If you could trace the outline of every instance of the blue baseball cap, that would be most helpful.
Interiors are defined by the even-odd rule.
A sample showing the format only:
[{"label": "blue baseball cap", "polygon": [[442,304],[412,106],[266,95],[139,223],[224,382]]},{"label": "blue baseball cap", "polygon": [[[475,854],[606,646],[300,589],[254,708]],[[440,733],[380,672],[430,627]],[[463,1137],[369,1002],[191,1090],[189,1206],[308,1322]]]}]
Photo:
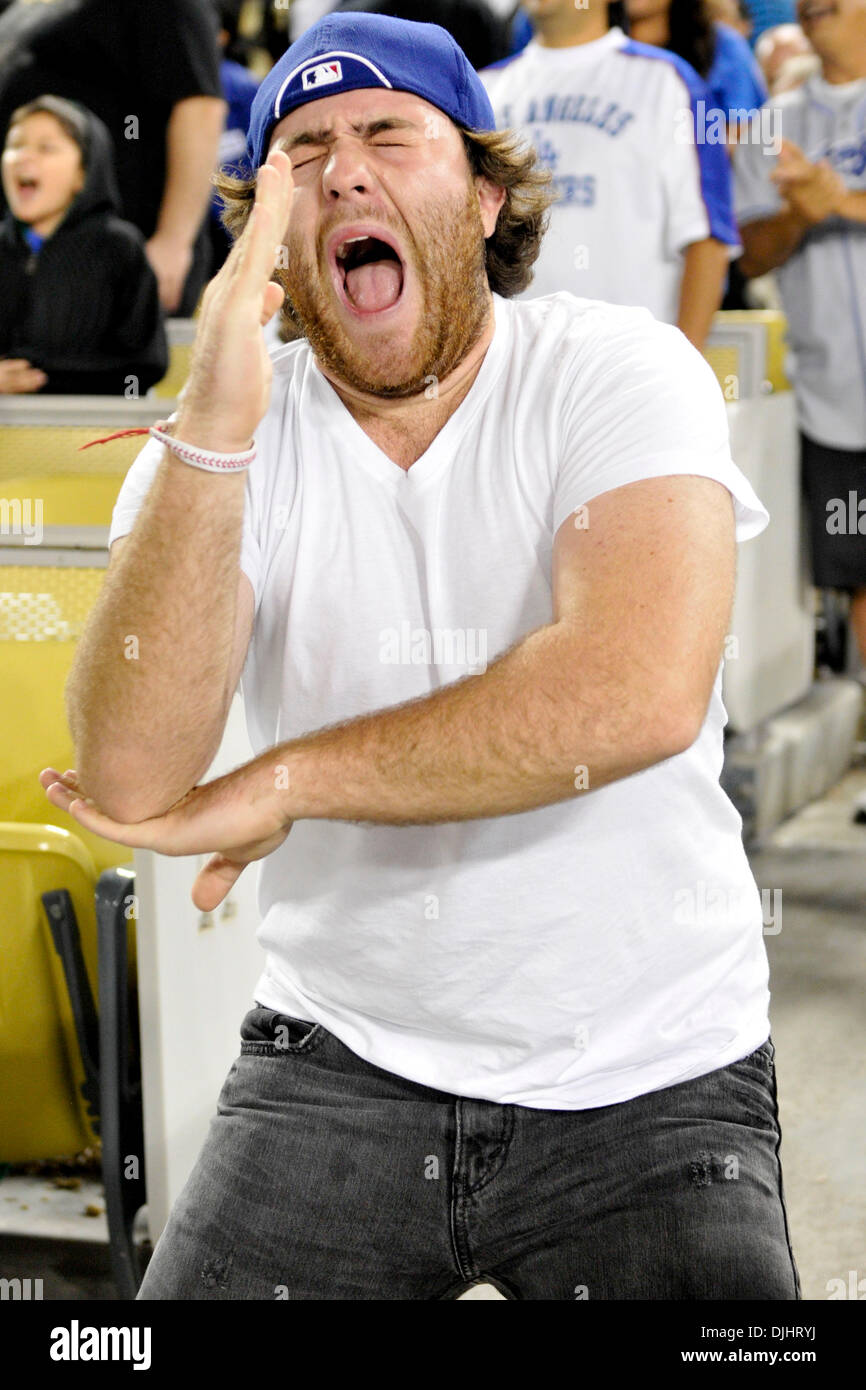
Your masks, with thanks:
[{"label": "blue baseball cap", "polygon": [[374,87],[401,90],[418,95],[447,114],[456,124],[475,130],[495,130],[495,118],[485,87],[454,38],[443,28],[433,23],[419,23],[371,13],[332,13],[315,24],[293,43],[262,82],[253,101],[246,149],[253,170],[265,162],[269,137],[275,125],[291,111],[305,103],[352,90]]}]

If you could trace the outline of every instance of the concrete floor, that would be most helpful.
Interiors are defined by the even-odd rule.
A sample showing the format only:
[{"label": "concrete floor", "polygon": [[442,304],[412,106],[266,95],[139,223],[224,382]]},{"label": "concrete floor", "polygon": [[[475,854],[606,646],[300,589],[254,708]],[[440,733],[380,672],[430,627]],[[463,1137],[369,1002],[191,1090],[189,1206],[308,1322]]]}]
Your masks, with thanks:
[{"label": "concrete floor", "polygon": [[775,1048],[782,1141],[781,1154],[792,1238],[804,1299],[826,1299],[840,1287],[829,1282],[841,1278],[846,1286],[864,1280],[860,1296],[866,1297],[866,984],[866,825],[852,825],[848,813],[853,796],[866,790],[866,770],[850,773],[830,794],[781,826],[751,861],[760,888],[781,890],[782,926],[778,935],[767,937],[772,992],[771,1021]]},{"label": "concrete floor", "polygon": [[[805,1300],[824,1300],[844,1287],[847,1297],[862,1279],[861,1299],[866,1297],[866,969],[866,826],[851,825],[850,807],[856,794],[866,791],[866,766],[853,771],[829,794],[790,819],[749,856],[760,889],[781,892],[781,930],[766,937],[771,970],[771,1014],[783,1138],[781,1152],[792,1241]],[[85,1206],[103,1205],[98,1182],[79,1192],[57,1191],[46,1178],[0,1180],[0,1277],[43,1278],[45,1299],[100,1300],[114,1298],[103,1217],[84,1216]],[[477,1286],[462,1297],[473,1300],[502,1298],[491,1286]]]}]

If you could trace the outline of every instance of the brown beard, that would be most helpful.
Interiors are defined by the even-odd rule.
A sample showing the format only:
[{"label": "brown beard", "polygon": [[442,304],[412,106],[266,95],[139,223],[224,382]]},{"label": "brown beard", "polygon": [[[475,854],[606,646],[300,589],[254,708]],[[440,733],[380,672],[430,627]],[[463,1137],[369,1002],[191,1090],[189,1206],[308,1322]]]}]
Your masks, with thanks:
[{"label": "brown beard", "polygon": [[[464,199],[438,200],[425,209],[422,238],[413,237],[408,245],[402,228],[400,240],[422,291],[423,309],[409,351],[395,345],[374,369],[368,353],[353,344],[328,296],[320,291],[323,279],[330,291],[330,273],[323,248],[335,222],[320,229],[315,263],[300,240],[288,239],[288,267],[274,273],[287,294],[282,313],[291,337],[306,336],[320,364],[347,385],[385,398],[411,397],[450,375],[480,337],[488,317],[488,285],[485,264],[485,236],[474,183],[469,182]],[[354,208],[353,220],[381,221],[381,214],[374,209]]]}]

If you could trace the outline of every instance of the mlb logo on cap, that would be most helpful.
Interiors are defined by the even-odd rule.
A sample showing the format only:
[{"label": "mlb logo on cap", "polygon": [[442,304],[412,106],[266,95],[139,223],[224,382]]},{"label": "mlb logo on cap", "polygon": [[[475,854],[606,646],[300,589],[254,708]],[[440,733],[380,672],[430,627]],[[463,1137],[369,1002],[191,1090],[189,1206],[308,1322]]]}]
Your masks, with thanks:
[{"label": "mlb logo on cap", "polygon": [[287,50],[260,85],[252,106],[246,146],[252,168],[258,168],[267,158],[269,136],[280,120],[299,106],[359,89],[378,87],[417,94],[467,129],[496,130],[495,116],[483,84],[449,32],[434,24],[401,20],[387,15],[348,12],[328,14],[302,34]]},{"label": "mlb logo on cap", "polygon": [[312,88],[342,81],[342,68],[339,61],[335,60],[330,62],[317,64],[302,71],[302,85],[304,91]]}]

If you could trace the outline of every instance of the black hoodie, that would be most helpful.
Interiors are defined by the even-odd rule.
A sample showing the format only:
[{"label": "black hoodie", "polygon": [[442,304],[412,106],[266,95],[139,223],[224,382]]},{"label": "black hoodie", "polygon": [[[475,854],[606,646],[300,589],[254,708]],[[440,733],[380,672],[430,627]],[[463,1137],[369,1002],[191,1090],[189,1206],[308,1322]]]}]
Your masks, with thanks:
[{"label": "black hoodie", "polygon": [[145,255],[144,240],[137,228],[117,216],[120,203],[113,167],[113,149],[107,127],[92,113],[87,111],[89,138],[86,181],[61,223],[34,254],[23,237],[27,227],[7,210],[0,226],[0,356],[23,358],[46,373],[48,380],[39,393],[112,394],[142,395],[167,373],[168,352],[156,278]]}]

